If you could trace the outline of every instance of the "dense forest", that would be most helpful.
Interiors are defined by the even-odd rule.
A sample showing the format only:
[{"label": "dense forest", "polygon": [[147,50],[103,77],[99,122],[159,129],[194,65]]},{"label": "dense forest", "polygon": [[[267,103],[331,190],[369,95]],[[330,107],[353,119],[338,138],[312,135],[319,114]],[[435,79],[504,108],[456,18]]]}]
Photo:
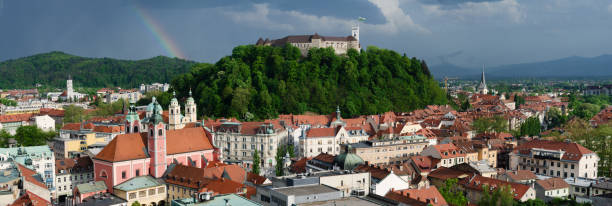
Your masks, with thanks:
[{"label": "dense forest", "polygon": [[342,109],[342,116],[347,117],[364,114],[374,114],[390,111],[408,111],[420,108],[430,104],[446,104],[447,100],[444,92],[433,79],[424,61],[402,55],[390,50],[368,47],[366,51],[349,50],[346,55],[335,55],[332,48],[311,49],[306,57],[302,56],[298,48],[292,46],[276,47],[247,45],[235,47],[231,56],[222,57],[216,64],[199,64],[194,66],[191,72],[179,75],[170,82],[180,98],[185,99],[191,87],[200,114],[210,117],[237,117],[244,120],[255,120],[275,117],[279,114],[301,114],[307,112],[329,114],[335,111],[337,104]]},{"label": "dense forest", "polygon": [[0,62],[0,88],[33,88],[36,83],[46,87],[65,88],[65,81],[71,74],[74,81],[75,87],[95,87],[95,88],[119,86],[125,88],[134,88],[138,86],[142,83],[164,82],[168,82],[176,75],[188,72],[195,62],[161,56],[142,60],[120,60],[108,58],[89,58],[76,56],[60,52],[51,52],[22,58]]}]

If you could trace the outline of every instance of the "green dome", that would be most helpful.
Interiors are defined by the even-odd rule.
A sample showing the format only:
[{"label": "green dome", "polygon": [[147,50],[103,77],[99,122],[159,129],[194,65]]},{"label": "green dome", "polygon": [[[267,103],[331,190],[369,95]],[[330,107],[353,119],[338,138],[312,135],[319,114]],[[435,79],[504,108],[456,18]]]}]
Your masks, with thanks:
[{"label": "green dome", "polygon": [[347,145],[347,148],[345,152],[340,154],[334,158],[334,164],[335,164],[341,167],[345,170],[352,170],[356,167],[365,163],[363,159],[357,155],[353,153],[352,154],[351,147]]},{"label": "green dome", "polygon": [[150,104],[148,104],[146,111],[148,112],[152,112],[154,109],[156,101],[156,98],[154,97],[152,97],[152,100]]}]

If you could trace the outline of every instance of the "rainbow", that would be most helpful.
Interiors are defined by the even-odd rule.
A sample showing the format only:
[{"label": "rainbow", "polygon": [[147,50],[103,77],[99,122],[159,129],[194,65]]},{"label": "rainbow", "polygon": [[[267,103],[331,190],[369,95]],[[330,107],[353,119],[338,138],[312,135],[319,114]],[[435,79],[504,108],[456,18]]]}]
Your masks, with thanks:
[{"label": "rainbow", "polygon": [[170,57],[177,57],[182,59],[186,59],[186,57],[182,51],[180,50],[178,46],[172,39],[164,30],[162,26],[150,15],[149,15],[145,9],[136,6],[136,12],[143,22],[145,26],[157,40]]}]

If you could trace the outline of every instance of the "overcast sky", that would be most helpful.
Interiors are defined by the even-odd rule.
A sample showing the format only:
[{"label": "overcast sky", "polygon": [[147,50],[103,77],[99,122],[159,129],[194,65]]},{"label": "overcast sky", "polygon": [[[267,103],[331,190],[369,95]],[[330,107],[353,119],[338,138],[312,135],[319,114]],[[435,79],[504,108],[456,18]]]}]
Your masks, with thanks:
[{"label": "overcast sky", "polygon": [[318,0],[296,1],[292,0],[252,1],[243,0],[187,1],[143,0],[139,1],[123,0],[0,0],[0,61],[56,50],[87,57],[109,57],[125,59],[141,59],[161,55],[171,56],[175,55],[202,62],[214,62],[221,57],[230,54],[233,47],[244,44],[253,44],[259,37],[280,38],[287,35],[318,33],[324,35],[350,36],[350,27],[360,15],[368,19],[361,24],[360,39],[363,48],[373,45],[425,59],[432,65],[447,62],[462,66],[495,65],[541,61],[573,56],[596,56],[612,53],[612,1],[606,0],[369,0]]}]

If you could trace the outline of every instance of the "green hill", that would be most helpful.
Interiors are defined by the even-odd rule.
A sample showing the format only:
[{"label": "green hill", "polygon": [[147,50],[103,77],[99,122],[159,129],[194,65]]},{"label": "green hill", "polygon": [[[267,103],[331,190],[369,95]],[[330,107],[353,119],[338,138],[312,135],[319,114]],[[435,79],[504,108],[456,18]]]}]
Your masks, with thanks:
[{"label": "green hill", "polygon": [[75,86],[80,87],[108,87],[119,86],[125,88],[133,88],[138,86],[142,83],[163,82],[168,82],[176,75],[188,72],[195,62],[161,56],[142,60],[120,60],[108,58],[89,58],[76,56],[60,52],[50,52],[17,59],[0,62],[0,88],[31,88],[37,83],[44,86],[60,88],[65,87],[65,81],[70,74],[73,78]]},{"label": "green hill", "polygon": [[198,64],[188,73],[177,76],[171,82],[180,97],[185,98],[190,88],[194,89],[194,96],[200,113],[210,117],[238,117],[242,119],[261,119],[273,117],[279,114],[300,114],[308,111],[317,113],[326,114],[334,112],[337,105],[341,107],[343,116],[347,117],[364,114],[374,114],[390,111],[410,111],[431,104],[446,104],[446,96],[444,92],[433,79],[425,63],[415,58],[409,58],[390,50],[369,47],[366,51],[349,50],[347,55],[337,56],[331,48],[312,49],[307,57],[302,58],[298,49],[292,46],[276,47],[247,45],[234,48],[231,56],[224,57],[214,64]]}]

